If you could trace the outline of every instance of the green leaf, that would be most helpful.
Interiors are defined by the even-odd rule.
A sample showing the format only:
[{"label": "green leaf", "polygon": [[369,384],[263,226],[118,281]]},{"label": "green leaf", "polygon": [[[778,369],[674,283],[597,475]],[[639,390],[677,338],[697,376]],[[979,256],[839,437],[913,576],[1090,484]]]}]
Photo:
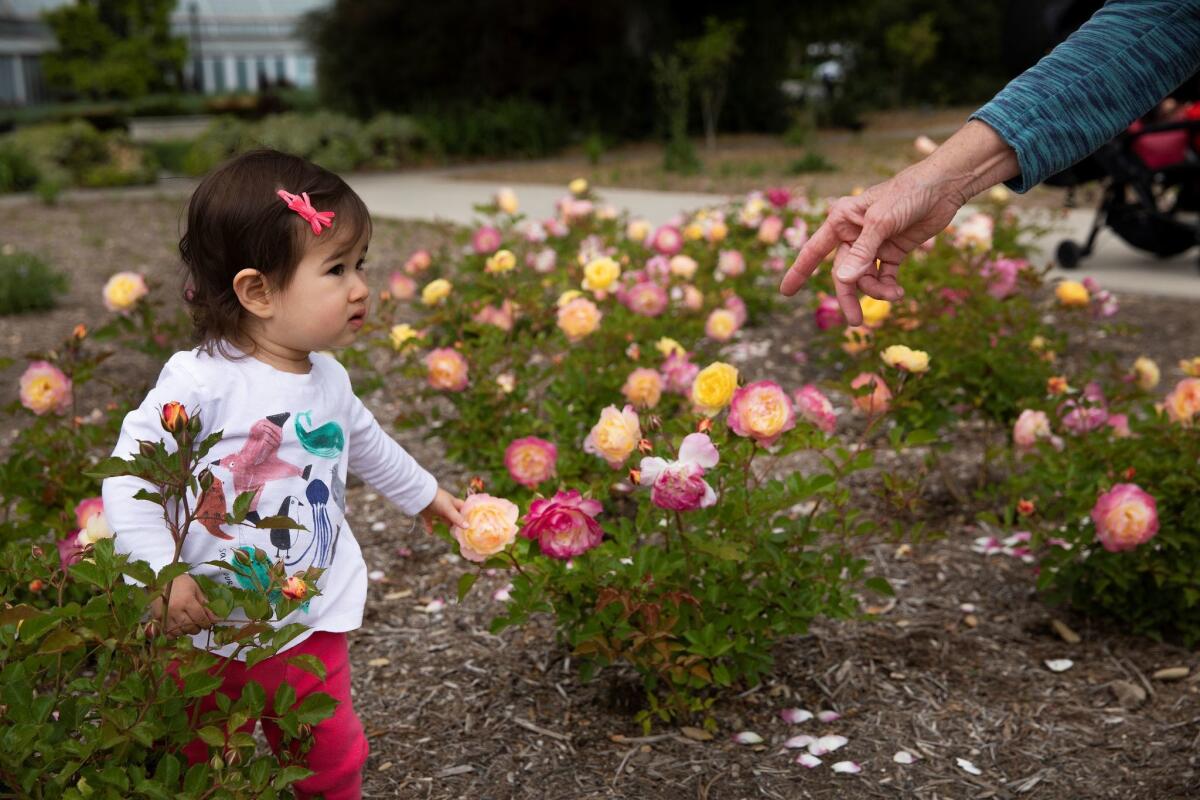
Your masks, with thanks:
[{"label": "green leaf", "polygon": [[111,457],[100,462],[90,470],[83,472],[86,476],[101,480],[107,478],[132,474],[133,462],[121,458]]},{"label": "green leaf", "polygon": [[273,702],[273,710],[276,715],[282,715],[287,713],[295,703],[296,699],[295,691],[288,683],[281,683],[278,687]]},{"label": "green leaf", "polygon": [[214,675],[204,672],[188,675],[184,680],[184,696],[189,697],[203,697],[217,690],[223,683],[222,675]]},{"label": "green leaf", "polygon": [[313,675],[320,681],[324,681],[326,677],[326,666],[320,659],[313,655],[305,653],[291,656],[289,658],[288,663],[306,671]]},{"label": "green leaf", "polygon": [[895,591],[889,582],[884,578],[880,576],[876,576],[865,579],[864,583],[865,587],[877,593],[887,596],[895,596]]},{"label": "green leaf", "polygon": [[197,732],[197,736],[207,744],[213,747],[223,747],[225,743],[225,733],[217,727],[209,725],[203,727]]},{"label": "green leaf", "polygon": [[151,492],[145,489],[139,489],[134,495],[134,499],[148,501],[160,505],[163,503],[163,498],[161,494],[156,492]]},{"label": "green leaf", "polygon": [[122,572],[145,586],[153,583],[155,579],[155,573],[146,561],[135,561],[133,562],[128,562],[121,567]]},{"label": "green leaf", "polygon": [[100,588],[105,588],[107,583],[104,578],[103,572],[97,563],[85,560],[81,560],[73,564],[69,567],[69,574],[75,578],[92,584]]},{"label": "green leaf", "polygon": [[460,576],[457,585],[457,594],[458,602],[462,602],[468,594],[478,578],[478,573],[474,572],[468,572]]},{"label": "green leaf", "polygon": [[190,796],[199,796],[210,785],[210,768],[206,762],[202,762],[192,766],[188,771],[184,780],[183,789]]},{"label": "green leaf", "polygon": [[315,724],[331,716],[336,708],[337,702],[333,697],[324,693],[319,692],[307,695],[296,708],[296,716],[301,723]]},{"label": "green leaf", "polygon": [[922,429],[919,429],[909,432],[905,439],[905,447],[915,447],[931,443],[938,440],[937,434],[931,431]]},{"label": "green leaf", "polygon": [[273,788],[281,790],[285,789],[295,782],[302,780],[313,774],[311,770],[294,765],[285,767],[279,771],[272,783]]},{"label": "green leaf", "polygon": [[46,637],[39,648],[39,652],[47,654],[59,653],[75,649],[83,644],[83,639],[77,634],[66,628],[58,628]]},{"label": "green leaf", "polygon": [[232,523],[236,524],[242,522],[246,516],[254,499],[256,493],[253,491],[241,492],[235,499],[232,514]]}]

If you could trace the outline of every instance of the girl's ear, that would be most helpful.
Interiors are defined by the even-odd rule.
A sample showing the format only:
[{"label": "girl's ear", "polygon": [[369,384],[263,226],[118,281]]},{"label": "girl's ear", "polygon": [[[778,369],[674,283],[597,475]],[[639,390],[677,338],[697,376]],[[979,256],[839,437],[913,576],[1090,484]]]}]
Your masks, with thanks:
[{"label": "girl's ear", "polygon": [[250,268],[244,268],[233,277],[233,288],[242,306],[251,314],[261,319],[268,319],[272,317],[274,312],[270,287],[265,276],[257,270]]}]

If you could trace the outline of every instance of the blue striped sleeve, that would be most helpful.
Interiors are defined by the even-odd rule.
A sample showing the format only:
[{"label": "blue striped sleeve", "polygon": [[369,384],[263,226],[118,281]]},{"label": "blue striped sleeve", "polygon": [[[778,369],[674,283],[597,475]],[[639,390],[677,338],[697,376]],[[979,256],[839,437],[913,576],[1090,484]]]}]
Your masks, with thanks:
[{"label": "blue striped sleeve", "polygon": [[1006,183],[1017,192],[1024,192],[1044,179],[1092,153],[1152,107],[1195,72],[1200,63],[1200,0],[1111,0],[1082,27],[1030,69],[1015,79],[970,117],[987,123],[1015,150],[1022,174]]}]

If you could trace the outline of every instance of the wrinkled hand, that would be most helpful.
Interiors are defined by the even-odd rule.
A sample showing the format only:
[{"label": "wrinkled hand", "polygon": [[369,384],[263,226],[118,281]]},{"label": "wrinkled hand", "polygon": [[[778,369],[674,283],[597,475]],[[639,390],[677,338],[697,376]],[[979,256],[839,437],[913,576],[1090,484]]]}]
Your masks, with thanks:
[{"label": "wrinkled hand", "polygon": [[904,295],[897,281],[898,265],[913,249],[946,227],[967,198],[947,182],[927,180],[919,163],[856,196],[843,197],[833,203],[826,219],[801,250],[781,283],[780,291],[789,297],[801,288],[828,254],[834,250],[833,274],[836,297],[848,324],[854,326],[863,323],[858,291],[881,300],[896,301]]},{"label": "wrinkled hand", "polygon": [[[217,622],[217,617],[207,608],[207,599],[192,576],[185,574],[175,578],[172,582],[166,624],[166,635],[172,637],[182,634],[193,634],[210,627]],[[157,630],[163,619],[163,599],[161,595],[152,602],[150,608],[151,618],[150,625],[153,630]]]},{"label": "wrinkled hand", "polygon": [[439,518],[446,522],[449,526],[465,526],[466,522],[460,512],[464,501],[439,488],[434,499],[420,514],[426,533],[432,533],[434,521]]}]

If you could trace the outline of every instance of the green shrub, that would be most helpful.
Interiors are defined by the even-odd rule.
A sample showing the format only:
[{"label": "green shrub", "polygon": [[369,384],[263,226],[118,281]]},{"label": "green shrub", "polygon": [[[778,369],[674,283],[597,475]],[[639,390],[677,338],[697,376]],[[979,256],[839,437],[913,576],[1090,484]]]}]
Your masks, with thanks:
[{"label": "green shrub", "polygon": [[0,144],[17,159],[25,159],[32,171],[26,167],[21,178],[28,184],[30,175],[37,174],[32,187],[45,198],[54,198],[62,188],[70,186],[102,187],[150,183],[157,178],[157,163],[152,155],[133,144],[123,132],[115,131],[103,133],[85,121],[77,120],[68,123],[39,125],[20,129],[5,136]]},{"label": "green shrub", "polygon": [[371,153],[371,165],[380,168],[391,168],[415,162],[428,155],[431,149],[431,143],[427,133],[416,119],[410,116],[384,113],[373,118],[365,125],[364,134]]},{"label": "green shrub", "polygon": [[39,177],[37,169],[31,158],[24,151],[7,141],[0,141],[0,193],[16,192],[29,190],[37,184]]},{"label": "green shrub", "polygon": [[811,173],[836,171],[837,167],[817,151],[808,151],[801,157],[790,163],[787,169],[788,174],[794,175]]},{"label": "green shrub", "polygon": [[68,287],[67,281],[64,275],[53,270],[49,265],[33,254],[17,252],[13,253],[0,253],[0,316],[52,309],[56,304],[56,295],[65,293]]},{"label": "green shrub", "polygon": [[564,147],[569,137],[568,125],[557,113],[541,105],[528,101],[512,99],[503,101],[460,106],[419,116],[419,122],[428,133],[433,147],[444,156],[463,157],[492,157],[513,156],[533,158],[548,155]]}]

